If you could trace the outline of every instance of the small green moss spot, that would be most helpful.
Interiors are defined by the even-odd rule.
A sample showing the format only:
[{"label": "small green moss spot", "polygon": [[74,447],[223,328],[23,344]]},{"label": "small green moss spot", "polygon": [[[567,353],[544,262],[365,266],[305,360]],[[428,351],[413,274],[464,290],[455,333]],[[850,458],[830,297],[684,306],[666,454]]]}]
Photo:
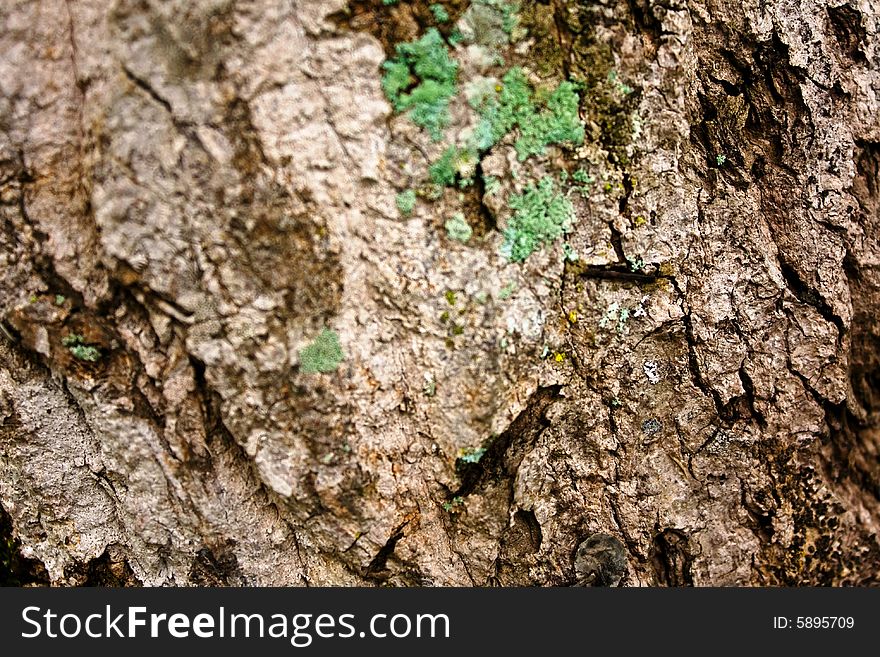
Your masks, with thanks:
[{"label": "small green moss spot", "polygon": [[410,216],[415,208],[416,202],[416,194],[414,190],[407,190],[396,195],[396,205],[401,214],[405,216]]},{"label": "small green moss spot", "polygon": [[460,450],[458,460],[463,463],[472,464],[477,464],[485,454],[487,450],[481,446],[477,448],[468,448]]},{"label": "small green moss spot", "polygon": [[576,182],[583,185],[587,185],[592,183],[593,179],[585,169],[579,168],[572,173],[572,179]]},{"label": "small green moss spot", "polygon": [[306,373],[326,373],[335,371],[343,360],[344,356],[337,333],[326,328],[311,343],[300,351],[300,371]]},{"label": "small green moss spot", "polygon": [[448,12],[442,4],[436,3],[430,5],[429,8],[433,15],[435,20],[439,23],[446,23],[450,20],[450,16]]},{"label": "small green moss spot", "polygon": [[429,167],[429,174],[433,183],[442,186],[453,186],[457,178],[460,179],[460,186],[464,187],[471,183],[479,160],[477,152],[469,148],[459,148],[455,146],[450,146],[443,153],[438,160]]},{"label": "small green moss spot", "polygon": [[448,235],[452,239],[464,243],[468,242],[472,235],[473,231],[470,225],[465,218],[464,213],[458,212],[444,224]]},{"label": "small green moss spot", "polygon": [[455,513],[459,512],[460,507],[464,506],[464,499],[459,496],[455,496],[449,501],[442,504],[442,508],[449,513]]},{"label": "small green moss spot", "polygon": [[452,290],[447,290],[444,295],[447,302],[450,306],[454,306],[456,302],[456,293]]},{"label": "small green moss spot", "polygon": [[423,376],[424,376],[424,382],[423,386],[422,391],[425,396],[432,397],[436,396],[436,381],[431,373],[426,372]]},{"label": "small green moss spot", "polygon": [[506,285],[499,291],[498,298],[500,300],[506,300],[512,295],[516,288],[516,283],[511,282]]},{"label": "small green moss spot", "polygon": [[70,334],[61,339],[63,346],[67,347],[72,356],[78,360],[89,362],[95,362],[100,358],[101,354],[100,350],[96,347],[87,344],[83,336],[78,334]]},{"label": "small green moss spot", "polygon": [[490,175],[484,176],[484,180],[485,194],[490,195],[495,194],[501,187],[501,182],[495,177]]}]

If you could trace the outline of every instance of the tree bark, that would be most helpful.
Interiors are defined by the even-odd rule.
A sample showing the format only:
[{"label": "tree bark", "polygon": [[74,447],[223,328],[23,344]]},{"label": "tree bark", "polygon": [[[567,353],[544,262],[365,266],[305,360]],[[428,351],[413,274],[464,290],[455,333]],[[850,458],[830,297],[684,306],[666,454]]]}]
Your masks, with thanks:
[{"label": "tree bark", "polygon": [[[524,0],[509,40],[490,54],[525,70],[535,88],[577,82],[584,144],[557,144],[526,160],[517,157],[515,130],[483,153],[469,187],[424,192],[429,168],[445,147],[392,107],[382,90],[383,62],[435,25],[447,40],[479,3],[445,1],[450,21],[439,21],[427,2],[215,0],[7,0],[0,8],[0,490],[5,579],[17,583],[161,585],[861,585],[878,583],[880,511],[880,57],[877,1]],[[513,212],[505,200],[547,175],[567,190],[576,218],[568,234],[517,263],[501,254]],[[313,367],[305,349],[327,327],[339,338],[344,360]],[[452,47],[462,90],[480,66],[501,70],[466,42]],[[449,238],[443,224],[460,211],[474,229],[466,245]],[[470,111],[462,99],[452,101],[449,135]],[[419,193],[412,213],[399,211],[395,198],[411,188]],[[578,169],[594,182],[566,188]]]}]

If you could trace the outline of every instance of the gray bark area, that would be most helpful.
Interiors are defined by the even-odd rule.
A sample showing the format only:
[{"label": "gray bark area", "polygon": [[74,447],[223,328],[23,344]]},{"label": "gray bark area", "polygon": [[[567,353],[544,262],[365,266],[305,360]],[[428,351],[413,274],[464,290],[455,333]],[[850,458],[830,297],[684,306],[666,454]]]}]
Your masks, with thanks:
[{"label": "gray bark area", "polygon": [[[394,196],[415,183],[439,148],[389,107],[379,83],[390,42],[415,36],[421,3],[381,9],[382,25],[351,17],[342,0],[277,2],[262,0],[5,0],[0,10],[0,496],[22,559],[42,564],[45,581],[61,585],[101,582],[153,585],[568,585],[578,583],[642,585],[869,584],[880,573],[880,376],[880,186],[880,57],[877,1],[633,0],[523,2],[529,38],[509,60],[549,61],[547,77],[605,78],[611,68],[634,89],[630,106],[614,110],[586,96],[587,140],[575,154],[553,148],[528,166],[539,172],[568,157],[587,163],[602,181],[576,205],[578,220],[568,241],[582,256],[572,263],[556,243],[517,265],[498,255],[507,215],[486,196],[475,200],[487,222],[468,246],[448,240],[444,228],[454,193],[400,218]],[[301,372],[298,354],[325,325],[338,332],[346,360],[331,374]],[[482,168],[514,190],[520,165],[509,142],[489,152]],[[95,363],[75,358],[61,340],[74,333],[101,349]],[[458,457],[484,447],[477,464]],[[630,135],[614,132],[622,114]]]}]

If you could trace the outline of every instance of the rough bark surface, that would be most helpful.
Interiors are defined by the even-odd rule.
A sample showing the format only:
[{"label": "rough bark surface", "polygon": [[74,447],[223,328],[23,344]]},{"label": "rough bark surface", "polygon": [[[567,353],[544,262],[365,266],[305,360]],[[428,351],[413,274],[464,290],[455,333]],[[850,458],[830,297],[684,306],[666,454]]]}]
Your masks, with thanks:
[{"label": "rough bark surface", "polygon": [[[624,0],[522,2],[525,38],[504,52],[506,60],[531,65],[537,78],[582,80],[585,144],[576,150],[554,147],[523,165],[507,141],[487,152],[475,189],[451,192],[401,218],[394,196],[417,183],[439,149],[404,116],[393,114],[380,86],[382,62],[428,24],[428,3],[330,0],[4,0],[0,12],[0,498],[9,571],[24,582],[168,585],[612,585],[877,584],[880,573],[880,53],[878,1]],[[539,174],[575,161],[600,182],[574,202],[577,220],[566,242],[580,254],[575,262],[556,243],[515,264],[498,253],[509,216],[481,179],[495,175],[505,190],[520,189],[524,173]],[[346,358],[334,373],[311,373],[300,367],[300,352],[325,325],[337,332]],[[467,246],[449,239],[442,226],[457,202],[480,219]],[[65,339],[74,334],[99,351],[99,359],[77,358]],[[454,23],[469,2],[446,2]],[[479,65],[461,50],[463,72]],[[626,82],[625,95],[609,87],[612,78]]]}]

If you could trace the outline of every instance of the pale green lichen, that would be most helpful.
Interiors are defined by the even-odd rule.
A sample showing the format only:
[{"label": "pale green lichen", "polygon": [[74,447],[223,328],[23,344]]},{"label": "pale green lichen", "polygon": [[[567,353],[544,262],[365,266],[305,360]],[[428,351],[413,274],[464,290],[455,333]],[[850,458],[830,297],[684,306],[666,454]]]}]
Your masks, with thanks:
[{"label": "pale green lichen", "polygon": [[414,190],[407,190],[396,195],[396,204],[398,209],[402,215],[407,216],[411,215],[416,205],[416,194]]},{"label": "pale green lichen", "polygon": [[485,175],[483,181],[484,179],[484,184],[485,194],[490,195],[494,194],[501,189],[501,183],[499,179],[495,177],[490,175]]},{"label": "pale green lichen", "polygon": [[457,513],[459,508],[464,505],[464,499],[460,496],[455,496],[449,501],[442,504],[442,508],[447,512],[452,513]]},{"label": "pale green lichen", "polygon": [[[464,88],[465,98],[476,113],[476,120],[441,151],[440,157],[429,166],[429,179],[419,191],[426,198],[439,198],[442,188],[457,187],[464,189],[479,180],[480,161],[484,154],[509,135],[519,161],[545,154],[549,145],[579,146],[584,143],[585,131],[580,115],[582,85],[566,80],[553,87],[534,87],[522,68],[514,67],[507,71],[500,80],[496,77],[475,77]],[[459,64],[451,55],[451,44],[459,37],[480,47],[499,65],[501,46],[512,42],[522,30],[519,26],[520,3],[501,0],[474,0],[456,24],[463,32],[447,43],[437,28],[429,28],[419,39],[396,45],[396,57],[384,62],[382,87],[397,112],[406,112],[412,121],[426,130],[438,142],[450,123],[449,104],[458,91]],[[513,215],[504,234],[502,253],[512,261],[521,262],[536,250],[569,231],[574,215],[572,206],[565,194],[556,190],[552,177],[548,176],[508,199]],[[466,243],[472,236],[472,229],[460,212],[444,223],[450,238]],[[565,171],[560,175],[564,188],[585,195],[588,176],[579,170],[572,174]],[[412,213],[416,200],[414,191],[407,191],[397,196],[397,207],[405,217]],[[449,19],[449,11],[439,2],[428,6],[438,24]],[[486,176],[483,194],[495,194],[501,187],[496,179]],[[578,257],[569,250],[566,254],[570,259]],[[621,84],[618,93],[629,92]]]},{"label": "pale green lichen", "polygon": [[94,363],[100,358],[101,354],[99,349],[86,343],[84,337],[78,334],[70,334],[62,338],[62,344],[66,347],[73,357],[79,360]]},{"label": "pale green lichen", "polygon": [[461,185],[465,186],[466,181],[472,181],[479,159],[477,153],[467,148],[461,148],[454,146],[450,146],[443,153],[438,160],[429,167],[429,175],[433,183],[446,187],[454,185],[457,179]]},{"label": "pale green lichen", "polygon": [[608,307],[598,323],[599,328],[606,329],[613,327],[618,334],[626,334],[629,330],[626,324],[633,318],[639,318],[643,317],[647,314],[646,305],[650,298],[650,295],[644,295],[636,305],[630,308],[622,305],[616,301],[611,303]]},{"label": "pale green lichen", "polygon": [[485,454],[487,450],[481,446],[477,448],[467,448],[460,450],[458,458],[462,463],[473,464],[477,464]]},{"label": "pale green lichen", "polygon": [[516,290],[517,286],[515,282],[510,282],[500,290],[498,294],[498,300],[505,300],[509,298],[513,293]]},{"label": "pale green lichen", "polygon": [[436,380],[432,373],[426,372],[423,375],[424,379],[424,383],[422,389],[423,394],[429,397],[432,397],[436,395],[436,387],[437,389]]},{"label": "pale green lichen", "polygon": [[472,228],[466,219],[463,213],[459,212],[454,215],[450,219],[446,221],[445,226],[448,236],[452,239],[465,243],[469,241],[473,233]]},{"label": "pale green lichen", "polygon": [[615,91],[624,96],[632,94],[634,91],[633,87],[626,84],[619,78],[619,74],[614,69],[608,72],[608,81],[612,84]]},{"label": "pale green lichen", "polygon": [[306,373],[327,373],[335,371],[344,359],[344,354],[337,333],[326,328],[311,343],[300,351],[300,371]]},{"label": "pale green lichen", "polygon": [[584,142],[584,128],[580,120],[578,111],[580,99],[574,84],[567,81],[561,83],[547,98],[542,109],[534,112],[526,118],[520,119],[519,124],[521,134],[515,145],[518,156],[521,161],[532,155],[544,154],[546,146],[553,144],[570,143],[578,146]]},{"label": "pale green lichen", "polygon": [[547,146],[567,143],[580,146],[584,140],[584,127],[578,112],[580,100],[577,85],[565,81],[552,90],[534,90],[520,67],[514,67],[507,72],[500,83],[491,78],[480,78],[469,85],[466,90],[468,101],[481,117],[469,135],[466,147],[449,146],[429,170],[430,178],[436,185],[453,186],[457,179],[462,187],[470,183],[482,154],[491,148],[514,129],[519,133],[514,144],[519,160],[524,161],[530,156],[544,154]]},{"label": "pale green lichen", "polygon": [[450,20],[450,16],[447,10],[441,3],[435,3],[428,6],[433,15],[435,20],[439,23],[446,23]]},{"label": "pale green lichen", "polygon": [[396,46],[397,57],[382,64],[385,71],[382,81],[383,90],[397,112],[407,112],[413,122],[427,130],[434,140],[442,139],[443,131],[449,124],[449,101],[456,93],[456,81],[459,65],[449,54],[449,49],[442,36],[436,28],[429,28],[421,38],[410,43],[401,43]]},{"label": "pale green lichen", "polygon": [[572,176],[572,180],[583,185],[588,185],[594,182],[593,178],[589,174],[589,173],[582,168],[579,168],[573,172]]},{"label": "pale green lichen", "polygon": [[513,67],[503,77],[499,93],[485,97],[480,105],[481,121],[475,131],[478,147],[485,149],[494,144],[514,128],[518,128],[519,134],[515,146],[519,160],[523,161],[530,156],[543,154],[548,145],[567,143],[578,145],[584,142],[584,127],[579,116],[580,98],[577,85],[568,81],[563,82],[551,91],[533,89],[521,68]]},{"label": "pale green lichen", "polygon": [[521,195],[513,195],[509,201],[509,207],[515,212],[504,233],[505,241],[502,247],[502,255],[515,262],[523,261],[536,250],[562,236],[570,230],[574,219],[574,211],[571,202],[562,194],[558,193],[552,177],[546,176],[536,184],[529,185]]}]

